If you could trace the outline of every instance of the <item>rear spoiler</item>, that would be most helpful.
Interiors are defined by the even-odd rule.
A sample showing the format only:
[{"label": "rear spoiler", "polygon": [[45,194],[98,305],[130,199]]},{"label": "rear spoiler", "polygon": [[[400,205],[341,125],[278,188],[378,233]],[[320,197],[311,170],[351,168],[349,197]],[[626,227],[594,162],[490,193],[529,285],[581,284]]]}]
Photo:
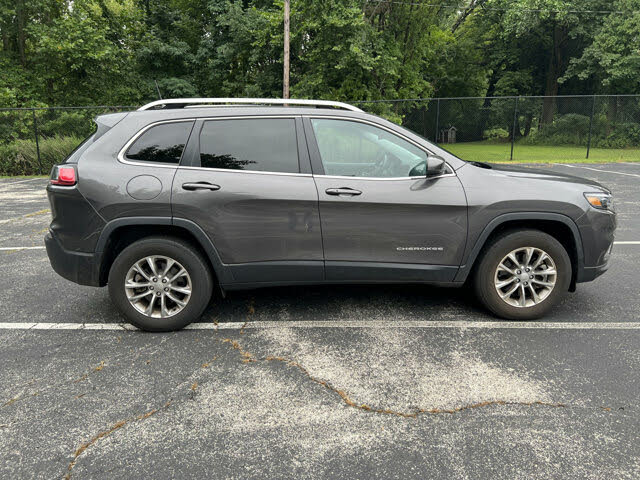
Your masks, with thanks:
[{"label": "rear spoiler", "polygon": [[127,116],[129,112],[120,112],[118,113],[106,114],[97,116],[94,120],[97,126],[97,129],[92,140],[96,140]]}]

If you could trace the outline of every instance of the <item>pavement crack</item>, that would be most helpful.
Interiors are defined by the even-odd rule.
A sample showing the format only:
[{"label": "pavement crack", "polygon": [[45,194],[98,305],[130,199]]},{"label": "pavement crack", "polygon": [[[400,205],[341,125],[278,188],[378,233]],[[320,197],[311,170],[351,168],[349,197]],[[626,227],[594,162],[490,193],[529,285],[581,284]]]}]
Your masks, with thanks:
[{"label": "pavement crack", "polygon": [[227,338],[221,340],[223,343],[227,343],[231,345],[233,349],[237,350],[243,358],[243,363],[249,363],[257,361],[254,355],[247,351],[243,349],[241,345],[237,341]]},{"label": "pavement crack", "polygon": [[86,451],[102,439],[129,424],[145,420],[171,405],[171,400],[161,407],[153,409],[143,414],[117,422],[107,429],[100,432],[95,435],[89,440],[81,445],[75,450],[72,461],[69,463],[65,477],[65,480],[69,480],[72,476],[72,472],[80,456]]},{"label": "pavement crack", "polygon": [[316,377],[305,367],[297,361],[281,356],[267,356],[263,358],[258,358],[253,354],[244,349],[237,341],[229,338],[224,338],[220,341],[231,345],[234,350],[238,351],[243,358],[243,363],[258,362],[277,362],[298,370],[314,383],[338,395],[343,403],[349,407],[372,413],[395,416],[403,418],[416,418],[421,415],[453,414],[468,410],[492,406],[526,406],[530,407],[541,406],[555,408],[566,408],[567,404],[539,401],[525,402],[498,400],[479,402],[448,409],[440,408],[434,408],[428,409],[418,408],[411,411],[406,411],[375,407],[365,403],[359,403],[352,399],[350,395],[327,381]]}]

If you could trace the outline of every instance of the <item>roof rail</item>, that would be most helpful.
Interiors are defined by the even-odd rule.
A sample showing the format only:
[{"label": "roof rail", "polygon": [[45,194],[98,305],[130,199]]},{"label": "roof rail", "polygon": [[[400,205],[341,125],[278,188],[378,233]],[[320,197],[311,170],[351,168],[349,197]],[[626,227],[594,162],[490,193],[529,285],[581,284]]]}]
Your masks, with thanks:
[{"label": "roof rail", "polygon": [[340,102],[321,100],[287,99],[244,98],[179,98],[153,101],[137,109],[140,111],[148,110],[157,107],[183,108],[191,105],[214,106],[220,106],[237,104],[266,105],[295,105],[310,106],[331,107],[343,109],[352,111],[361,112],[362,110],[346,103]]}]

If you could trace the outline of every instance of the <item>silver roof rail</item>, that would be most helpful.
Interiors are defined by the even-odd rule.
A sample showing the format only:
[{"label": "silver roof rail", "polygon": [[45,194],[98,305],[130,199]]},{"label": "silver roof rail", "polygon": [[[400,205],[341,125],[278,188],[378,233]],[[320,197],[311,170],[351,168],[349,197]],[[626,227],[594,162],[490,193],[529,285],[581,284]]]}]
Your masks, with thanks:
[{"label": "silver roof rail", "polygon": [[137,109],[140,111],[148,110],[156,107],[173,105],[178,108],[183,107],[200,105],[208,107],[230,105],[246,104],[255,105],[295,105],[310,106],[333,107],[352,111],[361,112],[362,110],[346,103],[340,102],[321,100],[287,99],[244,98],[180,98],[176,99],[169,99],[153,101]]}]

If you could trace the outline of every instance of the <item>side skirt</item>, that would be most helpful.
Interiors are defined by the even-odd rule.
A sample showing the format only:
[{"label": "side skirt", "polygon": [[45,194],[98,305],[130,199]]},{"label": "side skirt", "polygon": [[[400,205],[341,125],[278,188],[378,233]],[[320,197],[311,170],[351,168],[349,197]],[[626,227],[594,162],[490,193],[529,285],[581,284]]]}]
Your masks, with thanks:
[{"label": "side skirt", "polygon": [[300,262],[262,262],[246,264],[225,265],[232,273],[233,281],[220,285],[225,290],[236,290],[275,286],[298,285],[343,284],[368,284],[421,283],[457,287],[463,284],[453,281],[458,270],[458,266],[366,262],[310,261]]}]

